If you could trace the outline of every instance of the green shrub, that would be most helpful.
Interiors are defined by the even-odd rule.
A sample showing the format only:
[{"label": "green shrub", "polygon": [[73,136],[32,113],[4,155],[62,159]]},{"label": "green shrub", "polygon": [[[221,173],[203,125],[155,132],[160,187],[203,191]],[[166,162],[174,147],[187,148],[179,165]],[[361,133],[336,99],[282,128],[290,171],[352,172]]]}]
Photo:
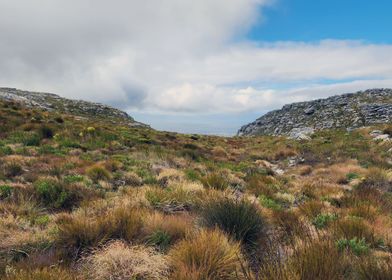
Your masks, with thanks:
[{"label": "green shrub", "polygon": [[337,215],[335,214],[319,214],[313,219],[312,224],[318,229],[322,229],[326,227],[329,223],[337,219]]},{"label": "green shrub", "polygon": [[0,199],[2,200],[6,199],[10,197],[12,193],[12,187],[11,187],[7,185],[0,185]]},{"label": "green shrub", "polygon": [[347,249],[353,252],[357,256],[361,255],[366,254],[369,252],[369,246],[366,242],[364,238],[358,240],[355,236],[354,238],[349,240],[344,238],[337,241],[337,245],[338,249],[342,251],[342,250]]},{"label": "green shrub", "polygon": [[82,182],[84,180],[84,176],[77,174],[73,174],[75,175],[68,175],[63,178],[64,182],[68,184],[76,183],[78,182]]},{"label": "green shrub", "polygon": [[346,174],[346,180],[350,182],[351,181],[355,179],[359,178],[359,175],[356,173],[351,172],[351,173]]},{"label": "green shrub", "polygon": [[55,179],[49,178],[43,178],[38,180],[34,183],[34,187],[42,204],[46,206],[56,208],[60,208],[64,207],[67,203],[70,197],[70,195],[61,183]]},{"label": "green shrub", "polygon": [[202,210],[202,217],[205,225],[212,228],[216,226],[237,240],[242,242],[245,246],[253,247],[262,236],[265,230],[266,224],[259,211],[255,205],[245,200],[236,201],[226,198],[208,201]]},{"label": "green shrub", "polygon": [[54,133],[53,129],[47,126],[42,126],[41,128],[40,126],[39,133],[42,139],[49,139],[53,138],[54,134]]},{"label": "green shrub", "polygon": [[259,198],[259,200],[262,206],[273,210],[280,210],[282,209],[282,205],[278,203],[278,202],[271,198],[269,198],[263,195],[262,194]]}]

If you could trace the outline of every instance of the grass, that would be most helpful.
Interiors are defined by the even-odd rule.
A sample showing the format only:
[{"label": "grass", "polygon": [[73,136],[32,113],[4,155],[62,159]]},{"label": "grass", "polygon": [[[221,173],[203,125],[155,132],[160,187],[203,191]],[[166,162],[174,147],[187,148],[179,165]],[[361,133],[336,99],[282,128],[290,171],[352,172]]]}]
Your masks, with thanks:
[{"label": "grass", "polygon": [[257,207],[253,204],[244,200],[236,201],[230,199],[224,198],[225,199],[211,200],[203,207],[202,214],[203,221],[205,225],[211,228],[217,227],[238,241],[242,242],[247,247],[251,247],[255,246],[266,230],[266,224]]},{"label": "grass", "polygon": [[121,279],[251,279],[391,279],[392,214],[390,149],[392,142],[375,142],[368,133],[375,129],[390,129],[384,125],[350,131],[328,130],[315,133],[309,141],[300,142],[280,137],[265,136],[249,137],[225,137],[180,134],[133,127],[94,116],[77,117],[59,112],[46,112],[0,101],[0,279],[104,279],[113,275]]},{"label": "grass", "polygon": [[169,253],[173,272],[170,279],[183,280],[221,279],[240,279],[240,257],[241,253],[239,244],[231,241],[221,232],[217,230],[203,230],[195,236],[191,236],[177,244]]}]

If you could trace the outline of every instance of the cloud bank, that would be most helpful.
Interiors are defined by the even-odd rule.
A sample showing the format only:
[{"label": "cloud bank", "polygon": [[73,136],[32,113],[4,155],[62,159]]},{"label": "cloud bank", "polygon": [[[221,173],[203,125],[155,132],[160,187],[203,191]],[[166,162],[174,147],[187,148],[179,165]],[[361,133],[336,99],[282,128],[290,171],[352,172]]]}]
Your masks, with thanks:
[{"label": "cloud bank", "polygon": [[227,114],[253,111],[260,112],[279,107],[285,103],[310,99],[373,87],[392,87],[392,45],[374,45],[367,42],[327,40],[319,42],[279,42],[271,43],[251,42],[246,40],[246,32],[257,22],[263,19],[263,7],[273,4],[274,0],[169,0],[165,1],[149,0],[116,0],[112,1],[96,0],[43,0],[39,1],[21,0],[0,0],[1,15],[0,20],[0,85],[58,93],[64,96],[102,102],[133,112],[174,115]]}]

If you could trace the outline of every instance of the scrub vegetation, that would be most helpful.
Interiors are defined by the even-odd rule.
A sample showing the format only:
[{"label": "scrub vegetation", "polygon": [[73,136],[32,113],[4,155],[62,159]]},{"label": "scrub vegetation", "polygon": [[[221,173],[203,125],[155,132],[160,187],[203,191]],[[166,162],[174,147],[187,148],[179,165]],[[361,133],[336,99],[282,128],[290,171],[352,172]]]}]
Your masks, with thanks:
[{"label": "scrub vegetation", "polygon": [[176,280],[251,279],[322,279],[392,279],[392,141],[374,141],[369,132],[376,129],[390,133],[391,125],[359,129],[348,132],[344,130],[327,130],[315,133],[310,140],[295,141],[282,137],[225,137],[177,134],[140,127],[131,127],[114,121],[29,109],[14,103],[0,102],[0,279],[172,279]]}]

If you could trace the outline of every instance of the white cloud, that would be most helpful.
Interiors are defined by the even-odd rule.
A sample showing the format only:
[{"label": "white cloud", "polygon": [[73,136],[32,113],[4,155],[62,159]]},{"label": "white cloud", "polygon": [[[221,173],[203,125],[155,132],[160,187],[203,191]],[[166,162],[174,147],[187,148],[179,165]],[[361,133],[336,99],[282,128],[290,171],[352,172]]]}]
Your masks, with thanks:
[{"label": "white cloud", "polygon": [[38,2],[29,0],[0,0],[1,15],[0,20],[0,85],[55,92],[65,96],[103,102],[131,110],[169,114],[185,113],[189,114],[234,113],[252,111],[265,111],[293,101],[299,101],[372,87],[392,87],[392,45],[374,45],[363,42],[329,40],[311,43],[291,42],[282,42],[266,44],[238,40],[260,17],[260,7],[270,4],[274,0],[165,0],[116,0],[112,1],[96,0],[42,0]]}]

